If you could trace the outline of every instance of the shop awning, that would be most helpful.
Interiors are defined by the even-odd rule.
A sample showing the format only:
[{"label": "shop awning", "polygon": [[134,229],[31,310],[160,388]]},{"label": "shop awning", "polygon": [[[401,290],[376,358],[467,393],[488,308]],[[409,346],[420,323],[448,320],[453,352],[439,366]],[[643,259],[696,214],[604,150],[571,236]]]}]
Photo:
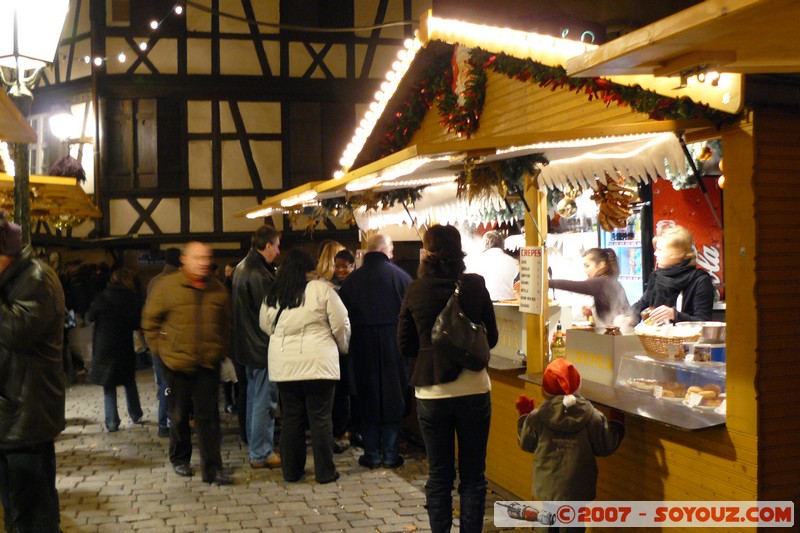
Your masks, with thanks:
[{"label": "shop awning", "polygon": [[394,189],[452,183],[464,168],[464,161],[470,157],[477,157],[480,165],[541,152],[551,163],[543,167],[538,184],[539,188],[564,188],[569,184],[581,187],[595,187],[594,175],[604,181],[606,174],[612,175],[618,171],[639,181],[646,182],[664,174],[665,160],[677,174],[683,174],[685,159],[675,132],[708,127],[704,121],[655,121],[646,124],[621,125],[575,130],[543,132],[538,134],[464,140],[450,142],[417,144],[345,174],[342,178],[308,183],[267,199],[260,204],[235,215],[256,218],[293,210],[305,204],[369,189],[378,192]]},{"label": "shop awning", "polygon": [[[75,178],[38,175],[30,175],[30,208],[32,220],[40,219],[49,221],[94,218],[100,218],[103,213],[96,207]],[[0,208],[13,213],[13,203],[14,177],[4,173],[0,173]]]},{"label": "shop awning", "polygon": [[36,134],[16,107],[4,91],[0,90],[0,141],[19,143],[34,143],[38,140]]},{"label": "shop awning", "polygon": [[644,75],[663,78],[672,77],[673,84],[683,75],[705,74],[709,71],[744,74],[761,73],[800,73],[800,35],[797,25],[800,20],[800,3],[795,0],[707,0],[607,43],[568,60],[566,66],[570,76],[593,76]]}]

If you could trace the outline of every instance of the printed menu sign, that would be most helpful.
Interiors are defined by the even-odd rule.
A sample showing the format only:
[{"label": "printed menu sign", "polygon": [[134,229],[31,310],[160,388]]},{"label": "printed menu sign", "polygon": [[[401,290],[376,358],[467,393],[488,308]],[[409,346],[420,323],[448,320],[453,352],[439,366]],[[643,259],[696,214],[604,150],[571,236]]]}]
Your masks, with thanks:
[{"label": "printed menu sign", "polygon": [[520,249],[520,304],[519,309],[523,312],[542,315],[543,311],[543,247],[524,247]]}]

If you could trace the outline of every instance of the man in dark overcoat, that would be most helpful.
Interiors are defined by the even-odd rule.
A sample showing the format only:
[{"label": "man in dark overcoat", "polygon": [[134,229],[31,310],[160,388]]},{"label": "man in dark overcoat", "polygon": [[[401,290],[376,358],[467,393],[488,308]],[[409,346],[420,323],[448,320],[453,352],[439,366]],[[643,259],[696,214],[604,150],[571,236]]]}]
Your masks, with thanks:
[{"label": "man in dark overcoat", "polygon": [[344,281],[339,293],[348,310],[352,328],[350,350],[360,412],[365,453],[359,460],[359,464],[368,468],[402,466],[403,459],[398,452],[398,440],[400,425],[404,416],[407,379],[406,362],[399,352],[397,341],[398,315],[405,291],[412,278],[407,273],[391,262],[393,247],[391,239],[385,235],[377,234],[369,238],[363,264]]}]

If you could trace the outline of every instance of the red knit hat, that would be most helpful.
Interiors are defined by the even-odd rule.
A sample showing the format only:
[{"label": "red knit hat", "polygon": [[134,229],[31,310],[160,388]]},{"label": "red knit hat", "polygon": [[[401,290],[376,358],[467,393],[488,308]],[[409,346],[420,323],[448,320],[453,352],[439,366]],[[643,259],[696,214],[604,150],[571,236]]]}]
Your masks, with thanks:
[{"label": "red knit hat", "polygon": [[581,383],[581,378],[579,372],[571,362],[563,358],[558,358],[549,364],[545,370],[542,379],[542,387],[545,392],[553,396],[562,395],[572,395],[577,391]]}]

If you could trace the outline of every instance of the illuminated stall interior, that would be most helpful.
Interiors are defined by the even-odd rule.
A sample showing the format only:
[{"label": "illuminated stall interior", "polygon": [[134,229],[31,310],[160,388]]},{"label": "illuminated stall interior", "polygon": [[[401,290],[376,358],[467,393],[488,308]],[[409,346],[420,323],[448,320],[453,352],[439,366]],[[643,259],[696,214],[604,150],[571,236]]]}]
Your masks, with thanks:
[{"label": "illuminated stall interior", "polygon": [[[358,221],[360,229],[370,231],[398,221],[420,230],[427,223],[469,220],[476,198],[518,204],[524,196],[532,211],[524,216],[527,245],[540,245],[546,236],[545,192],[550,188],[580,187],[590,189],[605,183],[606,177],[619,171],[631,180],[647,182],[665,174],[665,163],[676,170],[686,168],[680,138],[689,142],[720,135],[716,128],[733,122],[741,105],[741,75],[724,74],[705,83],[692,76],[683,87],[676,87],[674,80],[643,77],[615,81],[597,77],[584,84],[566,76],[562,68],[568,58],[596,49],[593,45],[516,31],[440,19],[429,13],[422,21],[418,39],[409,40],[342,157],[342,168],[333,179],[287,191],[239,214],[256,218],[278,212],[290,212],[297,217],[306,217],[311,228],[325,218],[345,213]],[[517,378],[521,370],[531,375],[541,371],[546,360],[545,315],[518,314],[526,327],[526,367],[518,371],[489,368],[493,383],[493,414],[487,469],[490,480],[523,498],[530,495],[530,457],[516,447],[514,399],[523,391],[542,399],[538,388]],[[448,71],[455,56],[455,62],[470,73],[462,83],[466,100],[461,103],[445,88],[432,89],[431,72]],[[609,497],[628,497],[618,484],[601,484]],[[501,172],[504,164],[517,168],[511,181]],[[640,85],[630,99],[627,82]],[[694,99],[714,102],[714,108],[694,103]],[[637,104],[636,98],[649,98],[651,106]],[[636,460],[622,453],[620,462]],[[663,114],[655,112],[654,105],[662,105]],[[648,422],[633,423],[635,427],[644,428]]]}]

